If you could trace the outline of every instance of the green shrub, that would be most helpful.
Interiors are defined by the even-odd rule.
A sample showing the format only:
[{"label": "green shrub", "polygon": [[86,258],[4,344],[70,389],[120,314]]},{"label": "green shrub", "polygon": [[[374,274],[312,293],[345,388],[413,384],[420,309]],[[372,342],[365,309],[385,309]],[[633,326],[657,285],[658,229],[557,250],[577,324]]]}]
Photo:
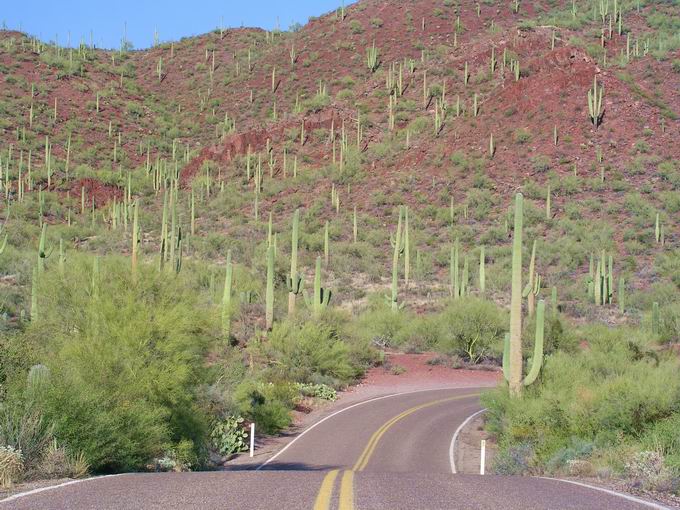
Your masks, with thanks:
[{"label": "green shrub", "polygon": [[273,362],[270,372],[275,377],[306,383],[312,382],[327,381],[334,385],[346,384],[361,373],[361,368],[353,365],[350,356],[350,350],[347,344],[341,340],[337,332],[328,326],[313,322],[298,324],[289,321],[276,324],[267,339],[256,346],[257,351]]},{"label": "green shrub", "polygon": [[680,303],[674,303],[664,306],[660,310],[660,326],[659,337],[662,342],[673,343],[680,343]]},{"label": "green shrub", "polygon": [[350,31],[354,34],[359,34],[363,33],[364,30],[362,25],[360,21],[353,19],[355,20],[351,20],[349,25],[350,27]]},{"label": "green shrub", "polygon": [[299,383],[296,385],[301,394],[305,396],[318,398],[323,400],[334,401],[337,399],[337,392],[334,388],[324,384],[307,384]]},{"label": "green shrub", "polygon": [[214,339],[211,317],[184,281],[146,266],[140,266],[136,282],[132,281],[127,260],[102,264],[96,291],[92,286],[91,261],[85,258],[72,257],[63,280],[56,272],[45,273],[39,290],[40,319],[29,326],[25,335],[41,345],[40,359],[49,368],[50,379],[38,401],[47,421],[54,424],[57,439],[74,451],[82,451],[94,470],[99,472],[137,470],[184,438],[192,441],[197,448],[205,442],[207,416],[197,403],[196,386],[208,373],[203,364],[203,358]]},{"label": "green shrub", "polygon": [[641,437],[640,441],[641,445],[644,449],[658,452],[664,456],[666,464],[675,474],[680,475],[680,435],[678,432],[680,429],[680,413],[676,413],[671,416],[650,425]]},{"label": "green shrub", "polygon": [[371,298],[373,301],[370,308],[361,314],[353,326],[357,330],[356,334],[375,345],[381,347],[393,347],[398,345],[403,339],[402,332],[411,319],[411,315],[403,311],[395,313],[385,304],[382,296],[376,295]]},{"label": "green shrub", "polygon": [[252,422],[256,424],[256,429],[266,434],[274,434],[290,425],[292,420],[290,413],[298,394],[297,389],[292,385],[280,380],[275,383],[258,382],[246,379],[237,388],[234,395],[235,400],[240,412]]},{"label": "green shrub", "polygon": [[452,301],[446,309],[440,314],[439,319],[441,334],[437,347],[438,351],[448,354],[455,354],[474,364],[487,357],[497,357],[502,350],[501,343],[508,324],[505,314],[492,303],[481,299],[471,297]]},{"label": "green shrub", "polygon": [[573,353],[558,351],[546,358],[539,383],[526,389],[522,399],[510,398],[506,389],[497,389],[483,396],[483,402],[488,408],[488,428],[498,435],[500,447],[506,457],[514,448],[529,444],[535,455],[535,468],[542,473],[557,468],[561,456],[578,441],[582,444],[592,443],[599,452],[622,446],[643,434],[656,422],[672,415],[680,402],[680,381],[677,377],[678,361],[672,357],[663,357],[647,347],[646,340],[639,331],[624,328],[612,329],[601,326],[582,328],[577,333],[584,343],[579,350]]},{"label": "green shrub", "polygon": [[53,428],[38,410],[31,404],[13,401],[0,402],[0,444],[10,447],[22,453],[22,461],[27,469],[31,469],[39,463],[43,452],[47,447],[52,439]]},{"label": "green shrub", "polygon": [[244,430],[243,425],[244,420],[242,417],[230,416],[225,419],[215,422],[210,433],[210,437],[213,445],[220,454],[225,456],[244,451],[247,447],[248,433]]}]

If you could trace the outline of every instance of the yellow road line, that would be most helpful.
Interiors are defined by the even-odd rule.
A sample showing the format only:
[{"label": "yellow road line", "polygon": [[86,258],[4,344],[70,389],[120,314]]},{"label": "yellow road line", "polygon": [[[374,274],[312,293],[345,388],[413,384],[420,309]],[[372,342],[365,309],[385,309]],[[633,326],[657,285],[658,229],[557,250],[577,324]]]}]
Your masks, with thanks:
[{"label": "yellow road line", "polygon": [[335,481],[340,470],[331,470],[324,478],[319,492],[315,501],[314,510],[329,510],[334,487]]},{"label": "yellow road line", "polygon": [[339,505],[338,510],[354,510],[353,481],[354,475],[354,471],[345,471],[342,478],[340,488]]},{"label": "yellow road line", "polygon": [[[410,408],[389,420],[374,433],[351,471],[344,471],[340,484],[339,505],[337,510],[354,510],[354,500],[353,487],[354,473],[365,469],[379,442],[386,432],[395,424],[404,418],[420,410],[443,403],[473,397],[477,397],[480,393],[474,393],[433,401]],[[329,510],[331,503],[335,482],[340,471],[336,469],[329,472],[324,478],[314,506],[314,510]]]},{"label": "yellow road line", "polygon": [[441,403],[464,399],[476,396],[480,394],[470,394],[466,395],[443,399],[416,406],[405,411],[388,421],[373,434],[364,450],[353,468],[353,471],[362,471],[368,463],[376,448],[378,443],[387,431],[396,423],[406,417],[418,411]]}]

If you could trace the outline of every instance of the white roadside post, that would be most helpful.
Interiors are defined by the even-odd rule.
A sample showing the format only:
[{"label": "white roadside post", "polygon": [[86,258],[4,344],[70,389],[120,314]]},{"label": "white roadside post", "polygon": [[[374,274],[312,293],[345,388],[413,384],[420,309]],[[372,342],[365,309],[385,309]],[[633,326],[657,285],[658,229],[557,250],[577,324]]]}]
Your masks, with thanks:
[{"label": "white roadside post", "polygon": [[480,467],[480,475],[484,475],[485,473],[485,458],[486,442],[485,440],[481,440],[481,446]]},{"label": "white roadside post", "polygon": [[251,422],[250,429],[250,457],[251,459],[254,455],[254,450],[255,430],[255,424]]}]

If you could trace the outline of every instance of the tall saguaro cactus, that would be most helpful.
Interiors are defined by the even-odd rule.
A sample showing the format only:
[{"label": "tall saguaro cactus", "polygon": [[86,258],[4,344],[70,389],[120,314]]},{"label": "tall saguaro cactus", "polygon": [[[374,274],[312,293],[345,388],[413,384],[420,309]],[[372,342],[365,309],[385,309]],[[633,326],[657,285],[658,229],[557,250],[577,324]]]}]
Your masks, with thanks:
[{"label": "tall saguaro cactus", "polygon": [[404,207],[404,227],[403,238],[404,260],[404,282],[407,288],[409,284],[410,274],[410,247],[409,224],[409,216],[408,207]]},{"label": "tall saguaro cactus", "polygon": [[485,293],[486,285],[486,281],[485,258],[485,247],[481,246],[480,250],[479,273],[479,289],[481,294]]},{"label": "tall saguaro cactus", "polygon": [[297,270],[298,243],[299,235],[299,210],[296,210],[293,217],[292,235],[291,244],[291,260],[290,273],[287,281],[289,294],[288,299],[288,314],[290,315],[294,314],[296,305],[296,297],[301,292],[302,286],[302,279]]},{"label": "tall saguaro cactus", "polygon": [[391,240],[393,248],[392,274],[391,295],[389,299],[392,311],[397,312],[400,308],[398,300],[398,282],[399,262],[399,258],[404,251],[404,238],[402,235],[402,225],[404,210],[403,206],[399,208],[399,216],[397,228],[395,235]]},{"label": "tall saguaro cactus", "polygon": [[226,338],[229,338],[231,322],[231,302],[232,288],[233,268],[231,259],[232,257],[231,250],[229,250],[227,256],[225,276],[225,281],[222,302],[222,330]]},{"label": "tall saguaro cactus", "polygon": [[320,315],[329,305],[332,294],[331,290],[325,289],[321,286],[321,257],[317,257],[316,261],[316,265],[314,285],[314,294],[310,297],[305,290],[303,294],[306,303],[314,315]]},{"label": "tall saguaro cactus", "polygon": [[274,247],[270,246],[267,251],[267,270],[266,293],[266,308],[265,313],[266,329],[271,330],[273,326],[274,314]]},{"label": "tall saguaro cactus", "polygon": [[539,373],[543,358],[543,342],[544,302],[540,300],[536,320],[537,327],[535,349],[533,360],[533,365],[526,379],[522,380],[523,368],[522,345],[522,301],[523,297],[522,278],[522,244],[523,222],[523,194],[517,193],[515,202],[514,225],[512,255],[512,287],[510,321],[510,333],[506,340],[504,352],[504,372],[508,381],[511,395],[516,398],[521,395],[523,385],[528,385],[534,382]]},{"label": "tall saguaro cactus", "polygon": [[588,108],[591,121],[595,128],[597,129],[601,123],[603,114],[602,109],[603,86],[598,87],[597,76],[595,76],[593,89],[588,90]]},{"label": "tall saguaro cactus", "polygon": [[138,212],[139,206],[138,201],[135,201],[133,208],[133,226],[131,246],[132,253],[131,256],[131,263],[133,275],[136,273],[138,262],[138,252],[140,240],[139,221],[138,216]]},{"label": "tall saguaro cactus", "polygon": [[45,246],[46,244],[46,234],[47,224],[43,223],[42,225],[40,238],[39,242],[38,259],[38,263],[37,268],[39,273],[43,273],[45,265],[45,260],[50,257],[53,250],[53,247],[48,253]]}]

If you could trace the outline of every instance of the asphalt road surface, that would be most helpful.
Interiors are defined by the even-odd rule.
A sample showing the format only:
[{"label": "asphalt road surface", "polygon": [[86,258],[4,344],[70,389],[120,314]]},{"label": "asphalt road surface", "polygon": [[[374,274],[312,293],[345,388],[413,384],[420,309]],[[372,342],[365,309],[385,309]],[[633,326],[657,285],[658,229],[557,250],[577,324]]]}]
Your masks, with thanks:
[{"label": "asphalt road surface", "polygon": [[563,509],[632,510],[663,507],[564,482],[537,478],[461,475],[453,475],[449,452],[452,436],[465,419],[480,409],[478,391],[468,389],[427,391],[382,398],[349,407],[324,419],[308,429],[266,463],[241,464],[226,472],[149,474],[134,474],[97,478],[28,495],[0,503],[0,510],[87,509],[107,510],[134,509],[251,509],[370,510],[431,509],[498,510]]}]

